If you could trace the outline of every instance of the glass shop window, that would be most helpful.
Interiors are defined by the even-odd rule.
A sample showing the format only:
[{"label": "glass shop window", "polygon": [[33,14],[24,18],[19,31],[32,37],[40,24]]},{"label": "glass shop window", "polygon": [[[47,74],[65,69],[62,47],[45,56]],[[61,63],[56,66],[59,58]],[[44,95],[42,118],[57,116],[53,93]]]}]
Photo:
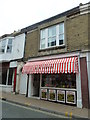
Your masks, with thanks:
[{"label": "glass shop window", "polygon": [[64,88],[76,88],[76,74],[72,74],[74,73],[70,74],[43,74],[42,77],[42,87],[51,87]]}]

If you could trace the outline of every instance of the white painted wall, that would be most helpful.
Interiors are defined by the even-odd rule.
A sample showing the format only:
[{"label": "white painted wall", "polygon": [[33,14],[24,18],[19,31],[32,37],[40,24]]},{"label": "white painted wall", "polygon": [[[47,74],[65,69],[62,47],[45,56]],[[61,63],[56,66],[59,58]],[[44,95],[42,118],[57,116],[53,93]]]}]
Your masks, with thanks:
[{"label": "white painted wall", "polygon": [[23,57],[24,50],[25,40],[25,34],[20,34],[22,35],[19,35],[14,38],[13,45],[13,52],[12,56],[13,60],[15,59],[19,59]]},{"label": "white painted wall", "polygon": [[13,90],[13,86],[9,85],[0,85],[0,92],[3,92],[1,91],[6,92],[12,92]]},{"label": "white painted wall", "polygon": [[26,94],[27,84],[27,75],[25,74],[21,74],[20,79],[20,94]]},{"label": "white painted wall", "polygon": [[28,97],[32,97],[34,95],[33,84],[33,78],[34,76],[33,75],[29,75],[29,84],[28,93]]},{"label": "white painted wall", "polygon": [[[23,57],[24,50],[25,40],[25,34],[23,34],[25,33],[21,34],[17,36],[16,35],[13,39],[12,37],[13,41],[12,39],[13,43],[12,41],[12,52],[10,53],[3,53],[1,54],[0,52],[0,61],[4,61],[2,60],[8,61],[16,59],[19,59]],[[9,37],[5,37],[7,38],[3,38],[7,40]]]},{"label": "white painted wall", "polygon": [[[7,37],[2,39],[0,39],[0,41],[4,39],[6,40],[6,42],[5,53],[0,53],[0,62],[4,61],[8,61],[9,63],[10,60],[14,60],[16,61],[10,62],[10,68],[15,67],[17,67],[17,63],[16,59],[20,59],[23,58],[24,51],[25,39],[25,34],[24,33],[17,36],[13,37]],[[0,90],[2,90],[6,92],[6,91],[9,92],[13,91],[13,85],[11,86],[4,85],[6,86],[1,85],[0,88]],[[6,52],[8,41],[9,38],[13,39],[12,40],[12,51],[13,52],[9,53]],[[24,81],[24,77],[21,77],[22,79],[23,84],[22,82],[21,84],[22,86],[21,92],[22,94],[25,93],[25,90],[22,90],[22,89],[26,89],[25,88],[24,84],[25,86],[25,82],[27,80]],[[18,85],[16,83],[16,89]],[[18,80],[15,82],[18,83]],[[22,87],[24,86],[24,88]],[[8,76],[7,77],[8,79]]]}]

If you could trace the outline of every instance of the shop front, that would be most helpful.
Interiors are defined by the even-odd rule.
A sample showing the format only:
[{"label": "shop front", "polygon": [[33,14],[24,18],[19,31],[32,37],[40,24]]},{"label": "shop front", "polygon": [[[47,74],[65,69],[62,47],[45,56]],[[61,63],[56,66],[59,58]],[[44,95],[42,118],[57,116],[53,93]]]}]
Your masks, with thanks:
[{"label": "shop front", "polygon": [[[82,98],[78,97],[82,94],[80,93],[82,92],[78,91],[79,87],[80,87],[78,83],[80,83],[79,75],[78,58],[77,56],[73,56],[75,57],[71,57],[56,59],[57,58],[50,60],[43,60],[28,62],[23,66],[23,68],[22,72],[28,74],[32,75],[30,76],[36,75],[37,77],[38,73],[40,75],[39,79],[40,79],[39,91],[39,95],[40,99],[52,101],[66,104],[70,104],[74,105],[79,106],[80,100]],[[79,79],[79,81],[77,80]]]},{"label": "shop front", "polygon": [[69,74],[68,72],[68,74],[64,73],[59,73],[61,74],[56,73],[58,74],[42,74],[41,94],[41,99],[49,100],[51,101],[55,101],[63,103],[69,103],[75,105],[76,105],[76,92],[77,94],[76,87],[76,74],[74,73]]}]

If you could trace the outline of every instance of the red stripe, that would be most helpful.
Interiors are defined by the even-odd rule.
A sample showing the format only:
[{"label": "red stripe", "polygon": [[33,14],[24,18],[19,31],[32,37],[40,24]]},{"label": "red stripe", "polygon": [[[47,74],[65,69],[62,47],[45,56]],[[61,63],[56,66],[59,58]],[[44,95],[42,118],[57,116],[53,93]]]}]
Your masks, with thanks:
[{"label": "red stripe", "polygon": [[[69,58],[57,59],[53,60],[41,61],[29,62],[24,65],[23,68],[22,72],[25,73],[29,74],[38,73],[36,74],[41,73],[61,73],[59,72],[64,73],[62,72],[67,73],[69,73],[67,72],[71,73],[71,69],[72,67],[72,71],[73,73],[78,72],[78,58],[76,57],[73,57]],[[75,63],[75,67],[74,65]],[[62,64],[62,68],[61,66]]]},{"label": "red stripe", "polygon": [[72,70],[73,74],[75,71],[74,67],[75,61],[75,57],[73,60]]},{"label": "red stripe", "polygon": [[69,73],[71,73],[71,63],[72,59],[70,59],[70,68]]},{"label": "red stripe", "polygon": [[60,72],[61,69],[61,61],[60,63],[59,70],[59,74],[61,71]]}]

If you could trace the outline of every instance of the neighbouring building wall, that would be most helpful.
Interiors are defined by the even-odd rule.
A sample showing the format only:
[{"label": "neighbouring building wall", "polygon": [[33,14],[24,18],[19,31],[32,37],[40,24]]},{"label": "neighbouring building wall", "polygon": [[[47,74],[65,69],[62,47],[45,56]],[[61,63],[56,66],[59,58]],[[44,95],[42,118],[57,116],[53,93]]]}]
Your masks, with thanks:
[{"label": "neighbouring building wall", "polygon": [[80,62],[81,76],[81,82],[82,96],[82,101],[83,107],[89,108],[88,107],[88,106],[89,100],[88,102],[89,98],[88,100],[89,95],[88,88],[88,79],[87,68],[87,64],[86,57],[82,57],[81,59],[80,57]]},{"label": "neighbouring building wall", "polygon": [[[89,94],[89,103],[90,101],[90,52],[88,52],[87,55],[87,68],[88,78],[88,82]],[[90,103],[88,104],[90,105]],[[90,108],[90,106],[88,107]]]},{"label": "neighbouring building wall", "polygon": [[26,41],[25,50],[25,58],[32,57],[33,56],[37,56],[38,52],[38,33],[39,35],[38,29],[36,29],[32,31],[27,33]]},{"label": "neighbouring building wall", "polygon": [[16,59],[18,59],[23,58],[24,52],[25,38],[25,34],[21,34],[17,36],[15,36],[13,43],[13,52],[12,56],[13,60]]},{"label": "neighbouring building wall", "polygon": [[[13,37],[11,37],[9,38],[13,40],[12,41],[12,50],[13,51],[9,52],[0,53],[0,61],[5,61],[3,60],[8,61],[18,59],[23,58],[24,51],[25,39],[25,34],[21,34],[20,35]],[[7,41],[8,43],[7,39],[8,41],[9,37],[5,37],[7,38],[3,38],[6,39],[6,46],[5,49],[7,48]],[[3,39],[2,39],[2,40],[3,40]]]},{"label": "neighbouring building wall", "polygon": [[[88,15],[88,48],[90,51],[90,21],[89,23],[90,19],[90,12]],[[89,52],[89,54],[90,54],[90,53]]]}]

